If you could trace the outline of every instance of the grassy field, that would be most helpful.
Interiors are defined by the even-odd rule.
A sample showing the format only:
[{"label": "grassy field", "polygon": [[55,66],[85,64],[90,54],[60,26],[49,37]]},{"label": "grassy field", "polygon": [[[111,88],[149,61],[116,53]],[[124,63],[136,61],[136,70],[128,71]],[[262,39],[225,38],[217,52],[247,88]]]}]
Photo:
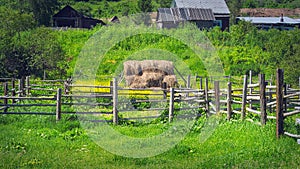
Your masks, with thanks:
[{"label": "grassy field", "polygon": [[[296,168],[300,166],[300,147],[294,139],[286,137],[277,140],[275,136],[275,125],[274,121],[269,123],[264,127],[245,121],[238,121],[231,122],[221,121],[212,135],[204,142],[200,142],[201,127],[203,123],[201,119],[194,125],[191,131],[178,145],[166,152],[157,156],[149,158],[129,158],[118,156],[104,150],[91,140],[86,133],[75,116],[64,116],[62,121],[56,122],[55,117],[27,116],[14,116],[2,115],[0,118],[0,168]],[[142,125],[124,124],[113,128],[119,132],[129,136],[138,137],[144,137],[145,131],[150,135],[160,133],[161,129],[170,127],[168,123],[152,123],[154,124]]]}]

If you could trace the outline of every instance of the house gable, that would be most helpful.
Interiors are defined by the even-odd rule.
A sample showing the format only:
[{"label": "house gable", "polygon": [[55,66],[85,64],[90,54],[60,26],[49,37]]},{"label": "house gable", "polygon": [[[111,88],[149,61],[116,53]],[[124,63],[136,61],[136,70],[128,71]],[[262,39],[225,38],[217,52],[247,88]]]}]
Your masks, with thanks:
[{"label": "house gable", "polygon": [[66,6],[56,14],[52,16],[54,17],[52,18],[56,18],[59,17],[57,18],[66,17],[83,17],[83,15],[81,14],[73,8],[70,6],[68,5]]}]

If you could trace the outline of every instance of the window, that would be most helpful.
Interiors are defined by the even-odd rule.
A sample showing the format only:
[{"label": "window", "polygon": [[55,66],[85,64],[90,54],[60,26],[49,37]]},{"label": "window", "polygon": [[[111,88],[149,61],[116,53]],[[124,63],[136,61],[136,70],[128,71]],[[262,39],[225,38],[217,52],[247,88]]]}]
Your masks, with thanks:
[{"label": "window", "polygon": [[222,28],[222,20],[215,20],[214,22],[214,26],[218,26]]}]

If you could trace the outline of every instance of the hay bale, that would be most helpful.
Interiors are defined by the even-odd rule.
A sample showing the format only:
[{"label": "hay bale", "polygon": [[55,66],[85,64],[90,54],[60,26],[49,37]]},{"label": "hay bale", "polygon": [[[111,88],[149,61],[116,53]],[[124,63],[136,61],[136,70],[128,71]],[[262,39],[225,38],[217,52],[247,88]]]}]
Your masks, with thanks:
[{"label": "hay bale", "polygon": [[163,80],[163,84],[165,82],[167,84],[167,88],[174,87],[177,85],[177,80],[175,75],[167,75],[169,76],[165,76]]},{"label": "hay bale", "polygon": [[[146,88],[157,87],[161,87],[163,82],[167,82],[167,86],[174,86],[176,82],[176,78],[174,72],[174,68],[173,63],[169,61],[159,60],[145,60],[143,61],[128,61],[124,62],[124,73],[127,86],[129,86],[133,88]],[[166,76],[171,76],[167,78],[164,80]]]}]

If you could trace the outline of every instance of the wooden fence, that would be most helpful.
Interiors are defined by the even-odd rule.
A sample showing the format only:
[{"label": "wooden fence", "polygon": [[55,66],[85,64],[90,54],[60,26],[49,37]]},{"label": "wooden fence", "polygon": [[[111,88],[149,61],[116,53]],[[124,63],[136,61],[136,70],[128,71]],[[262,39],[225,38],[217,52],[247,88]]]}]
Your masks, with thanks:
[{"label": "wooden fence", "polygon": [[[3,83],[3,96],[0,96],[0,106],[1,114],[26,114],[49,115],[56,115],[57,120],[61,120],[61,114],[91,114],[108,115],[111,119],[102,120],[118,124],[120,120],[155,119],[159,117],[166,118],[170,122],[175,118],[196,118],[200,116],[204,113],[208,116],[212,114],[223,113],[227,113],[227,119],[230,120],[235,114],[239,114],[242,119],[246,119],[246,115],[252,114],[260,117],[261,124],[265,125],[269,119],[275,119],[277,124],[276,133],[278,138],[284,134],[296,138],[300,138],[299,135],[289,133],[284,130],[284,118],[300,113],[300,94],[300,89],[289,88],[289,85],[284,84],[283,70],[277,69],[276,84],[274,84],[270,81],[267,82],[264,74],[260,74],[257,82],[254,82],[251,72],[243,77],[243,88],[237,88],[233,87],[234,81],[232,77],[226,76],[223,82],[226,82],[226,88],[221,88],[220,81],[213,81],[212,78],[195,77],[194,89],[189,79],[185,88],[173,88],[167,89],[165,84],[163,88],[155,89],[132,89],[119,86],[117,79],[113,79],[110,84],[105,86],[95,85],[87,85],[73,84],[71,79],[64,80],[30,81],[29,77],[20,80],[10,79],[0,79]],[[49,112],[18,112],[13,110],[17,107],[53,107],[53,111]],[[70,111],[73,106],[84,106],[85,110],[90,108],[101,107],[98,112],[94,111]],[[130,112],[150,112],[143,116],[133,117],[126,115]],[[36,91],[44,91],[43,96],[36,95]],[[176,112],[183,110],[192,114],[181,114]],[[94,98],[99,99],[95,102],[90,100]],[[29,102],[24,101],[29,100]]]}]

